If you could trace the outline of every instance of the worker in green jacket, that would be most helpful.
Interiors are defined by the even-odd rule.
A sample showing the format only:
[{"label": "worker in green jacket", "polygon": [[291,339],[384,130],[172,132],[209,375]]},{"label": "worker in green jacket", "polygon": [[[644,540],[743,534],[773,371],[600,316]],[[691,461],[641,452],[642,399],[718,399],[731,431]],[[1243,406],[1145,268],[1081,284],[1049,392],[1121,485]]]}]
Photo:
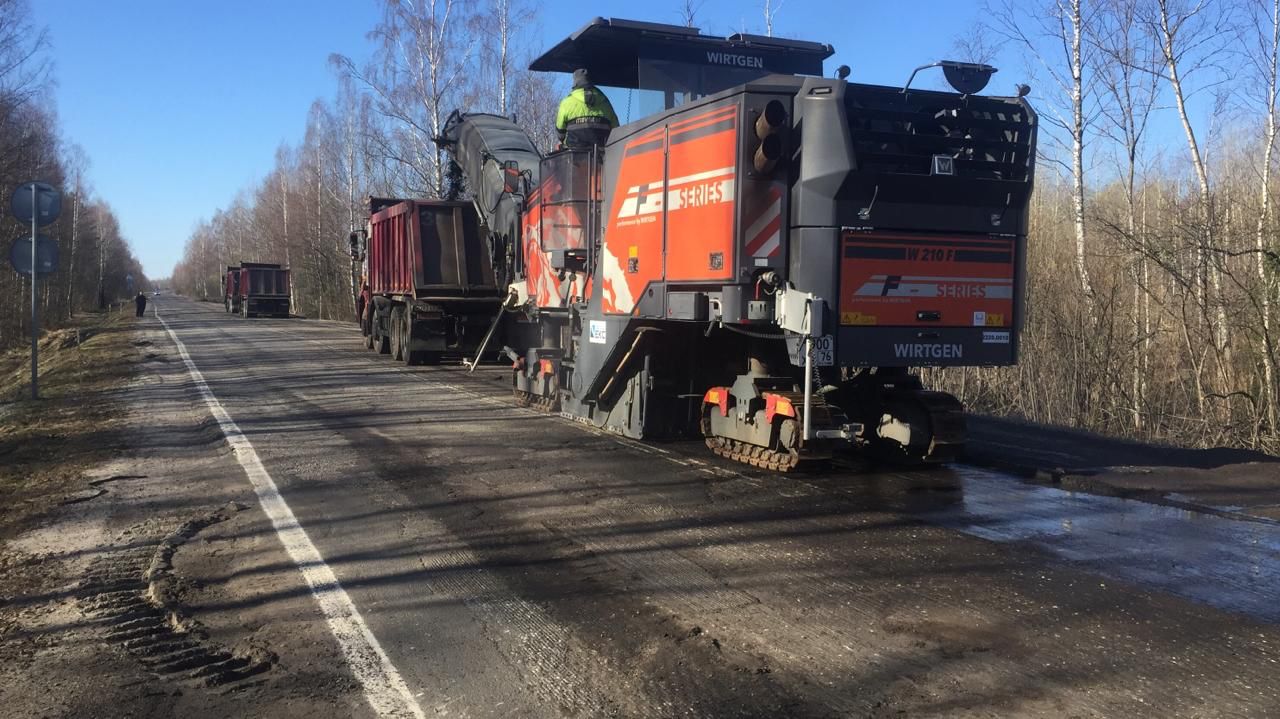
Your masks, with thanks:
[{"label": "worker in green jacket", "polygon": [[605,143],[611,129],[618,125],[617,115],[605,94],[593,85],[586,69],[576,69],[573,75],[573,89],[560,103],[557,115],[556,126],[562,145],[569,148],[585,148]]}]

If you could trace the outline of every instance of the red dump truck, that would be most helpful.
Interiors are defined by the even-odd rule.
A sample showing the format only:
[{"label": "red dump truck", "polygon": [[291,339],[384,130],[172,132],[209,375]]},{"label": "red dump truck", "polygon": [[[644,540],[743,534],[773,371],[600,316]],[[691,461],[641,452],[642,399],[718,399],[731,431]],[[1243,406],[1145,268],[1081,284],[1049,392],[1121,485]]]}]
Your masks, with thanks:
[{"label": "red dump truck", "polygon": [[229,266],[223,280],[224,302],[227,313],[239,313],[244,317],[262,316],[285,317],[290,316],[290,270],[278,264],[244,262],[237,266]]},{"label": "red dump truck", "polygon": [[502,296],[495,279],[490,251],[472,202],[371,198],[367,201],[370,214],[366,229],[351,236],[352,258],[359,276],[357,311],[366,345],[407,364],[436,364],[447,354],[462,357],[475,351],[498,311]]}]

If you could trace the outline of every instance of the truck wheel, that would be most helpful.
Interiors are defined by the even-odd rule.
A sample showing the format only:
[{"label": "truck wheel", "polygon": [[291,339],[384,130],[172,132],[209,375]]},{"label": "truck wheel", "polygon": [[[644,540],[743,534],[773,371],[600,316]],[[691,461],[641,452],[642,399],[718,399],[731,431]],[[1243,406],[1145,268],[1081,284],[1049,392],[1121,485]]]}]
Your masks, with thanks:
[{"label": "truck wheel", "polygon": [[401,361],[405,359],[405,346],[403,326],[404,324],[404,312],[402,308],[396,308],[392,310],[391,319],[391,352],[393,360],[397,361]]},{"label": "truck wheel", "polygon": [[401,336],[402,350],[404,363],[408,366],[423,364],[426,356],[428,353],[421,350],[415,350],[411,349],[412,334],[412,321],[410,312],[406,311],[403,315],[405,321],[400,325],[401,329]]},{"label": "truck wheel", "polygon": [[377,337],[376,344],[377,350],[379,354],[388,354],[391,352],[390,339],[385,336],[380,335]]},{"label": "truck wheel", "polygon": [[363,340],[366,348],[372,350],[375,345],[375,340],[372,328],[362,323],[363,334],[364,334]]}]

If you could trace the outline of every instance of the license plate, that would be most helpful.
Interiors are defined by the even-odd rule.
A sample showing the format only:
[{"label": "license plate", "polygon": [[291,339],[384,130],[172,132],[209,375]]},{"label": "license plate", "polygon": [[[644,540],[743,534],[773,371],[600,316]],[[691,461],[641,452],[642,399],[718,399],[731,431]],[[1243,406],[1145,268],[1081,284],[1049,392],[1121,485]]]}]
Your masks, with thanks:
[{"label": "license plate", "polygon": [[812,343],[813,351],[813,364],[817,366],[833,366],[835,363],[835,349],[833,336],[829,334],[814,338]]}]

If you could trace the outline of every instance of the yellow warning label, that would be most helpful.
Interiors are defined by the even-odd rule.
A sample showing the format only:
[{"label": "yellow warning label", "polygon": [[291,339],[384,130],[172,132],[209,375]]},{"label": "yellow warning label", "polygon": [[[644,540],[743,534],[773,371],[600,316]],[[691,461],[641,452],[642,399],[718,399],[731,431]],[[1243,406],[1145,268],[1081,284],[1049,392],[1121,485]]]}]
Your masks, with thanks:
[{"label": "yellow warning label", "polygon": [[630,246],[628,252],[629,258],[638,258],[638,246]]},{"label": "yellow warning label", "polygon": [[841,324],[846,325],[877,325],[877,316],[863,314],[859,312],[843,312],[841,315]]},{"label": "yellow warning label", "polygon": [[995,313],[987,313],[986,318],[986,326],[1004,326],[1004,321],[1003,314]]}]

